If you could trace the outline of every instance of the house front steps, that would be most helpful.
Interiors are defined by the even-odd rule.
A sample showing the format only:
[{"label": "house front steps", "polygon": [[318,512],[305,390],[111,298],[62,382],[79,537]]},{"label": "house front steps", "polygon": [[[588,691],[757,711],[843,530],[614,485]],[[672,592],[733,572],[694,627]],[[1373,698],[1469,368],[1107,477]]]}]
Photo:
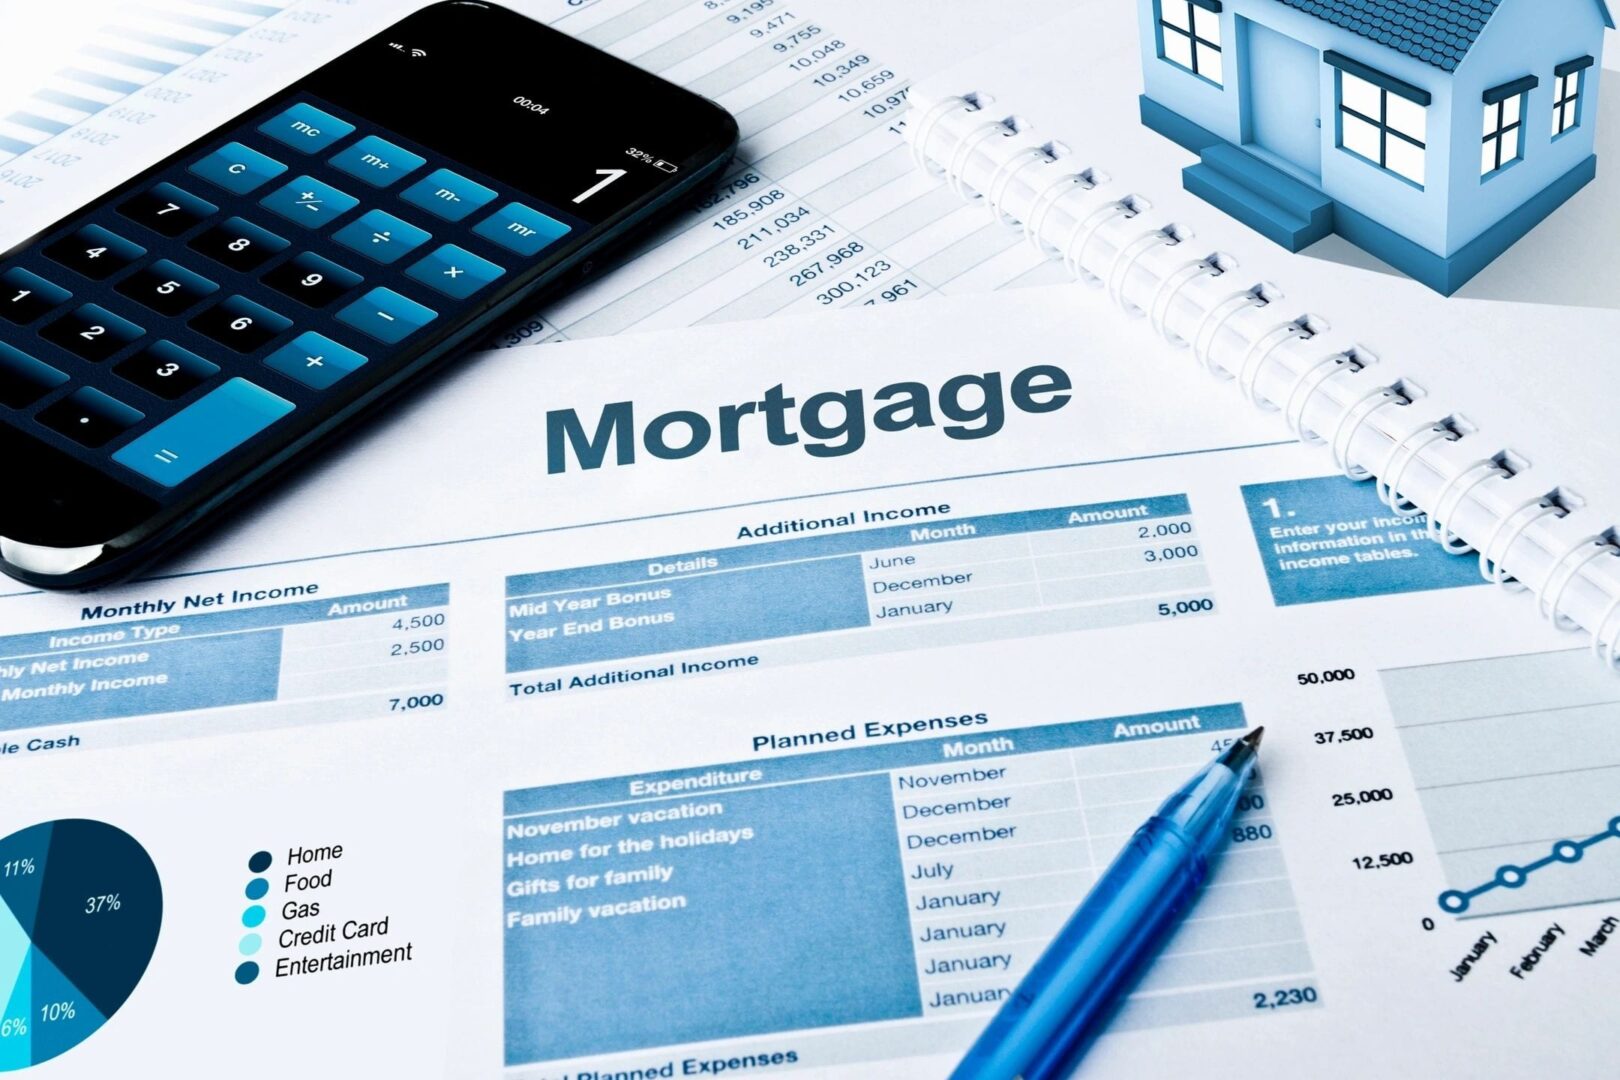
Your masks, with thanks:
[{"label": "house front steps", "polygon": [[1200,162],[1183,170],[1184,188],[1291,251],[1297,252],[1334,232],[1334,202],[1325,194],[1239,148],[1221,141],[1203,148]]}]

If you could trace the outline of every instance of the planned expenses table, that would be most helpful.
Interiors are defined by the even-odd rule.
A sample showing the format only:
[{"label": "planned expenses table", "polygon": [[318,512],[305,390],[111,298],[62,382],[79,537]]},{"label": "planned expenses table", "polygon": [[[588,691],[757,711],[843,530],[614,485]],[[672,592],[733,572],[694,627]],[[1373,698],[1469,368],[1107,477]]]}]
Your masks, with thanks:
[{"label": "planned expenses table", "polygon": [[[507,672],[514,673],[709,649],[747,642],[757,659],[798,659],[1064,631],[1208,614],[1216,605],[1185,494],[1134,500],[851,529],[856,514],[788,523],[807,536],[512,577],[507,580]],[[634,670],[635,677],[697,673],[713,666],[712,654]],[[772,653],[760,643],[856,630],[815,644],[800,640]],[[543,682],[513,684],[515,696],[543,686]]]},{"label": "planned expenses table", "polygon": [[[1010,992],[1119,848],[1161,800],[1246,726],[1240,705],[1220,706],[993,732],[970,722],[953,735],[508,792],[503,824],[507,1061],[511,1065],[787,1032],[767,1041],[772,1050],[796,1049],[805,1064],[868,1061],[962,1046]],[[1279,990],[1312,988],[1302,999],[1318,1001],[1307,948],[1263,789],[1249,790],[1217,874],[1117,1022],[1126,1028],[1251,1016]],[[612,1065],[636,1069],[654,1059],[630,1057]],[[812,1029],[837,1026],[818,1043]],[[577,1022],[606,1015],[613,1024]]]},{"label": "planned expenses table", "polygon": [[436,584],[390,591],[216,610],[187,610],[182,602],[148,602],[159,609],[141,618],[0,637],[0,731],[271,702],[316,719],[329,717],[331,698],[371,698],[365,715],[396,710],[416,695],[431,700],[445,682],[448,585]]}]

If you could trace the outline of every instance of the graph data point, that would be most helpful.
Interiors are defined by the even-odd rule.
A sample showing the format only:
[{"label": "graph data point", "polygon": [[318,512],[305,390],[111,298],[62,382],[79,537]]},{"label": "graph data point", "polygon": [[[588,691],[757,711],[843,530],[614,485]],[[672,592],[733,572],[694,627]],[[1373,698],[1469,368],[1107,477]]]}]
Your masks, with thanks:
[{"label": "graph data point", "polygon": [[1517,888],[1522,886],[1527,879],[1527,874],[1522,868],[1515,866],[1504,866],[1498,869],[1495,879],[1498,885],[1508,888]]},{"label": "graph data point", "polygon": [[1608,826],[1608,830],[1613,837],[1620,838],[1620,816],[1616,816],[1609,821]]},{"label": "graph data point", "polygon": [[1464,893],[1454,890],[1449,890],[1439,895],[1439,903],[1442,909],[1449,913],[1459,914],[1467,910],[1469,903],[1469,899]]},{"label": "graph data point", "polygon": [[1581,844],[1567,840],[1563,840],[1554,845],[1552,851],[1553,856],[1561,862],[1572,863],[1579,861],[1584,853]]}]

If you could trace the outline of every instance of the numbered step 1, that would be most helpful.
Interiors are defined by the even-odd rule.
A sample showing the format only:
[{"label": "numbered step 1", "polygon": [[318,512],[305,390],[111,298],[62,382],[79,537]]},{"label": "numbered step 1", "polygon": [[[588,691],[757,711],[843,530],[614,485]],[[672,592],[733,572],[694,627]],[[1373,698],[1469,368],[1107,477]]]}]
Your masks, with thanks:
[{"label": "numbered step 1", "polygon": [[1454,558],[1426,537],[1427,516],[1420,511],[1400,515],[1379,501],[1373,485],[1333,476],[1243,486],[1242,495],[1276,606],[1285,606],[1482,584],[1474,561]]}]

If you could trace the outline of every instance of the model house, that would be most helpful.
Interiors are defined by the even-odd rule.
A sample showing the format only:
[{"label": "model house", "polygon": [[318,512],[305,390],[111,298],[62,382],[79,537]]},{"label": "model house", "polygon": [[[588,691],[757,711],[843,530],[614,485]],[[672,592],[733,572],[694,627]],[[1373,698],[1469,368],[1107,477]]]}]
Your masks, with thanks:
[{"label": "model house", "polygon": [[1145,94],[1140,98],[1143,123],[1201,156],[1183,175],[1187,189],[1296,252],[1333,231],[1445,295],[1457,290],[1595,176],[1594,134],[1604,27],[1615,26],[1605,0],[1138,0]]}]

